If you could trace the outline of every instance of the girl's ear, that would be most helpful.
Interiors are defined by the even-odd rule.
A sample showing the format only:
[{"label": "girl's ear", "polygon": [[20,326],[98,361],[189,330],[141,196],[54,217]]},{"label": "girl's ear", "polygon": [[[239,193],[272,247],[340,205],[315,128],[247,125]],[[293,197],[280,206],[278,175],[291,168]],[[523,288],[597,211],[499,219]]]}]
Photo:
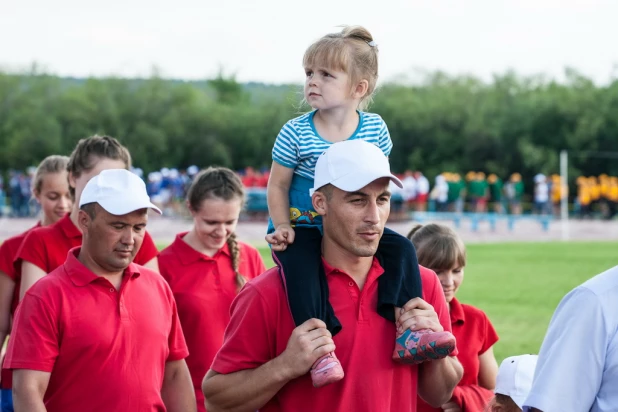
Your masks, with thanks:
[{"label": "girl's ear", "polygon": [[68,175],[68,181],[71,188],[75,189],[76,187],[76,179],[72,172],[69,172]]},{"label": "girl's ear", "polygon": [[195,213],[196,213],[191,206],[188,200],[186,200],[185,203],[186,208],[190,213],[192,217],[195,217]]},{"label": "girl's ear", "polygon": [[367,94],[368,88],[368,82],[366,79],[362,79],[361,81],[357,83],[353,90],[352,94],[354,99],[359,99],[363,98]]}]

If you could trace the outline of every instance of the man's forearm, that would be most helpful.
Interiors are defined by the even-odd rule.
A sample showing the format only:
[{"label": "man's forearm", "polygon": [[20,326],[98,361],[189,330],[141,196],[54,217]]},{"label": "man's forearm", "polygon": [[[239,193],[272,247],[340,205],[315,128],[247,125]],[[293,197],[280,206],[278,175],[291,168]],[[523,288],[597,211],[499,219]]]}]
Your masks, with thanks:
[{"label": "man's forearm", "polygon": [[439,407],[450,400],[454,389],[463,376],[463,368],[456,358],[451,357],[446,358],[423,363],[419,368],[418,385],[418,394],[429,404],[435,407]]},{"label": "man's forearm", "polygon": [[255,369],[249,369],[225,375],[209,371],[205,378],[202,386],[206,400],[208,412],[253,412],[263,407],[268,401],[274,397],[277,393],[290,379],[279,364],[278,357]]},{"label": "man's forearm", "polygon": [[196,412],[197,408],[195,393],[191,377],[185,362],[175,361],[173,368],[166,364],[166,371],[161,392],[162,399],[168,412]]}]

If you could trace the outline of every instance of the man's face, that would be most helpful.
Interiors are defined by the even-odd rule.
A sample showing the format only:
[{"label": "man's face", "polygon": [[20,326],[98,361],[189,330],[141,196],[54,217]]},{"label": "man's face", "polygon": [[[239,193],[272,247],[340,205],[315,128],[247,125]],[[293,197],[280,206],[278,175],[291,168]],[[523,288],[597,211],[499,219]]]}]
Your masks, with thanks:
[{"label": "man's face", "polygon": [[145,228],[148,220],[147,209],[141,209],[125,215],[117,216],[109,213],[97,204],[95,204],[96,213],[94,219],[85,211],[80,210],[78,219],[84,235],[82,248],[86,250],[94,262],[104,270],[110,272],[124,271],[133,260],[142,244],[145,233]]},{"label": "man's face", "polygon": [[382,178],[373,182],[356,192],[346,192],[334,187],[330,191],[330,198],[322,193],[318,196],[323,198],[321,202],[319,198],[314,198],[314,206],[318,212],[323,215],[324,236],[344,250],[358,257],[369,257],[375,254],[387,220],[390,212],[390,202],[391,194],[389,190],[389,178]]}]

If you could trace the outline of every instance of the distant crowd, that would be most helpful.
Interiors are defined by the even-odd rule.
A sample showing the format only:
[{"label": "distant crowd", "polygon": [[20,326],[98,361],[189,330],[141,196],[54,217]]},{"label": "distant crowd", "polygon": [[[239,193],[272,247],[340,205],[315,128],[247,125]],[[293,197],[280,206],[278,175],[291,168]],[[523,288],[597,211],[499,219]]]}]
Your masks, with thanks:
[{"label": "distant crowd", "polygon": [[[533,187],[530,193],[526,192],[526,185],[520,173],[513,173],[505,180],[493,173],[488,175],[483,172],[468,171],[463,177],[458,173],[444,172],[435,177],[433,185],[421,171],[408,170],[397,175],[404,184],[404,188],[392,187],[394,212],[440,212],[505,213],[516,214],[529,213],[559,216],[562,199],[570,193],[558,174],[547,175],[539,173],[529,182]],[[582,218],[599,217],[609,219],[615,217],[618,207],[618,177],[602,174],[598,176],[580,176],[576,178],[577,191],[569,207],[570,214]],[[200,169],[194,165],[185,169],[165,168],[144,175],[142,169],[133,167],[132,171],[146,182],[147,189],[154,202],[162,207],[168,216],[185,215],[184,199],[194,177]],[[10,170],[6,181],[0,176],[0,216],[19,217],[31,217],[39,214],[40,208],[31,198],[31,182],[36,168],[30,167],[23,171]],[[237,171],[245,188],[249,189],[248,210],[266,212],[266,189],[270,173],[268,169],[247,168]]]}]

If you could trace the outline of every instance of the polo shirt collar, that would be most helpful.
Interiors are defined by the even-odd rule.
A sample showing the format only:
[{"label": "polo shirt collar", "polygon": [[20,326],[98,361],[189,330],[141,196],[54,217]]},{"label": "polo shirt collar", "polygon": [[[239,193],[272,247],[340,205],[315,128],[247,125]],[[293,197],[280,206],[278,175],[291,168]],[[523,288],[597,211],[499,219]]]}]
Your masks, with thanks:
[{"label": "polo shirt collar", "polygon": [[82,233],[78,228],[73,222],[70,217],[70,213],[67,213],[64,217],[57,222],[57,224],[61,230],[67,238],[73,238],[82,237]]},{"label": "polo shirt collar", "polygon": [[451,323],[455,323],[459,322],[464,323],[465,321],[465,315],[462,304],[455,298],[453,298],[450,303],[450,313]]},{"label": "polo shirt collar", "polygon": [[[74,285],[79,287],[87,285],[100,278],[79,261],[78,257],[81,249],[81,247],[75,247],[69,251],[66,262],[64,264],[64,268],[69,277]],[[123,274],[132,278],[136,278],[140,276],[139,266],[131,262]]]},{"label": "polo shirt collar", "polygon": [[219,255],[223,254],[231,258],[231,256],[227,242],[213,257],[211,257],[199,252],[193,248],[183,240],[184,236],[189,232],[184,232],[177,235],[172,246],[175,253],[183,265],[189,265],[198,261],[203,260],[207,261],[212,260],[216,260]]},{"label": "polo shirt collar", "polygon": [[[377,258],[374,256],[371,267],[369,271],[367,280],[366,281],[366,285],[378,278],[384,273],[384,270],[380,264]],[[327,262],[322,256],[322,260],[326,275],[332,275],[337,273],[349,275],[341,270],[334,267],[327,263]]]}]

